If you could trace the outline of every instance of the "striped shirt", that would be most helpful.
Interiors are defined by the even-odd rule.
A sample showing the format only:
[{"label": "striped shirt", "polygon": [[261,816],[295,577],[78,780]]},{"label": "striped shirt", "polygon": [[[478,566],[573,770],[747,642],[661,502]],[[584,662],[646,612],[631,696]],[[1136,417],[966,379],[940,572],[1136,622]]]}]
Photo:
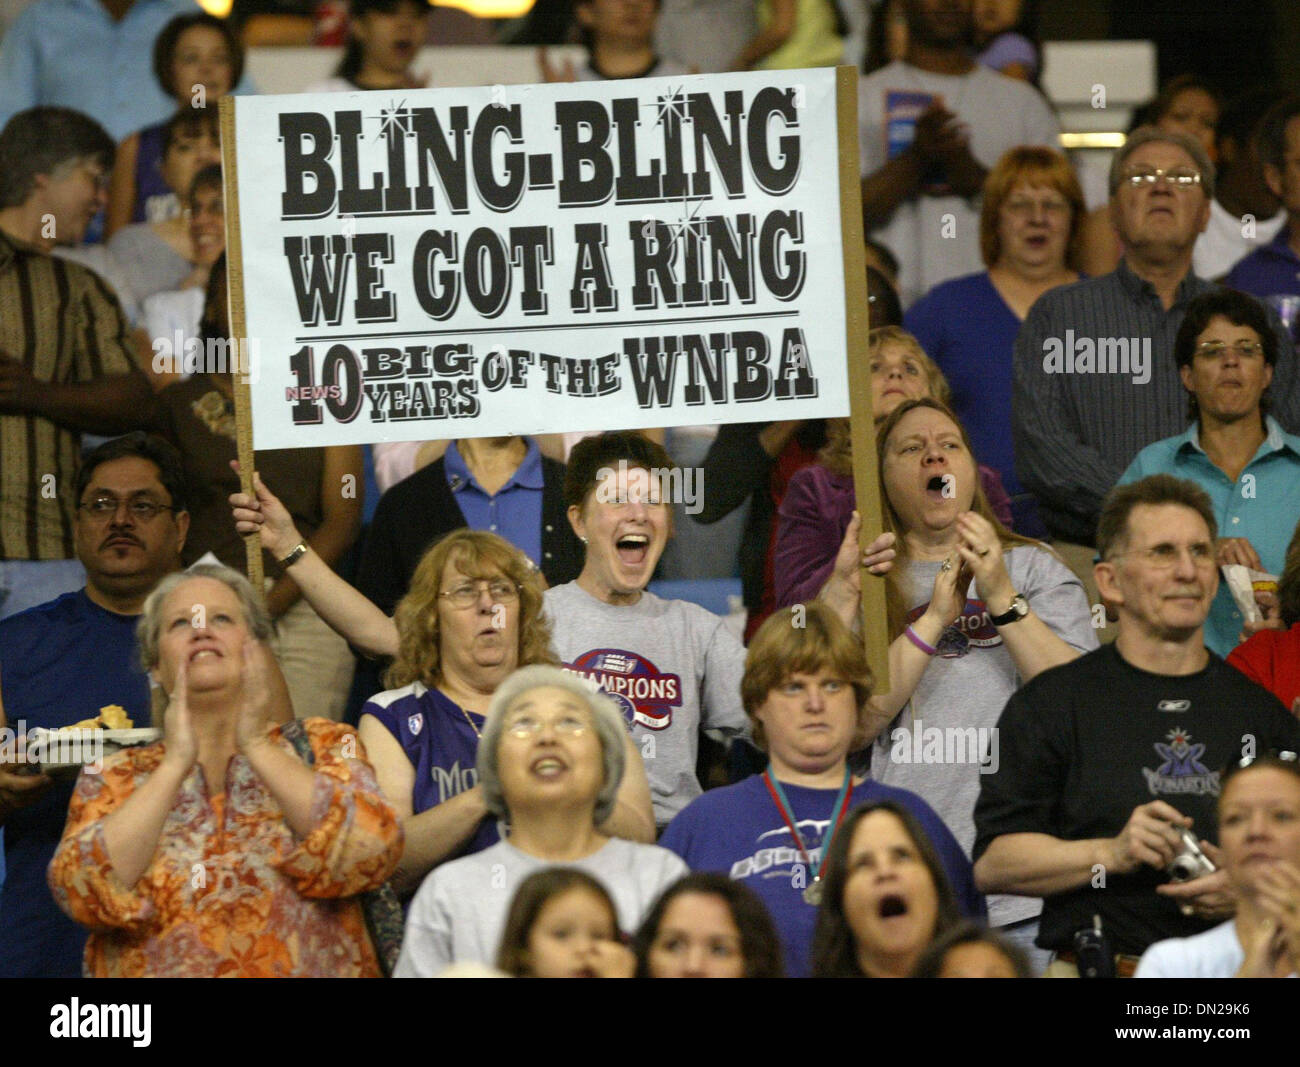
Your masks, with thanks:
[{"label": "striped shirt", "polygon": [[[1019,332],[1014,351],[1012,423],[1016,469],[1023,485],[1037,497],[1041,515],[1054,538],[1092,545],[1103,499],[1141,448],[1183,432],[1187,426],[1188,397],[1174,361],[1173,342],[1191,299],[1219,287],[1188,272],[1178,287],[1172,308],[1165,310],[1153,286],[1136,276],[1123,260],[1114,272],[1048,291],[1033,306]],[[1297,382],[1295,346],[1272,310],[1267,313],[1279,336],[1279,353],[1271,388],[1271,412],[1288,432],[1300,431],[1300,389]]]},{"label": "striped shirt", "polygon": [[[127,327],[115,296],[92,271],[16,241],[0,231],[0,353],[21,362],[37,380],[66,384],[131,373],[136,366],[128,344]],[[26,414],[0,414],[0,560],[53,560],[74,557],[75,480],[81,435],[43,417]]]}]

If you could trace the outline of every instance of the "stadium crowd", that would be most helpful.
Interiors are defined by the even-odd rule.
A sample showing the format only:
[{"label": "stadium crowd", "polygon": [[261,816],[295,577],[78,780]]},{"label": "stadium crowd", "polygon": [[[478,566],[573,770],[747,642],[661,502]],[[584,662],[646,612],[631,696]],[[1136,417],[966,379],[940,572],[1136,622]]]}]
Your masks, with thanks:
[{"label": "stadium crowd", "polygon": [[[1069,977],[1287,977],[1300,966],[1300,98],[1266,85],[1231,94],[1193,70],[1166,81],[1111,158],[1106,203],[1089,205],[1040,82],[1042,55],[1034,0],[592,0],[538,7],[512,39],[536,45],[539,81],[859,65],[859,142],[881,529],[865,529],[857,508],[848,418],[259,451],[248,489],[237,466],[233,371],[154,355],[230,338],[218,100],[256,90],[243,69],[249,44],[344,44],[339,69],[310,92],[416,89],[428,81],[416,58],[447,26],[421,0],[353,0],[345,23],[335,3],[239,3],[222,19],[180,0],[34,0],[5,9],[0,77],[0,976]],[[159,736],[62,775],[27,758],[36,734],[121,714]],[[873,689],[859,618],[863,582],[881,583],[887,608],[889,691]],[[703,500],[688,512],[664,476],[680,464],[700,471]],[[243,538],[258,533],[265,588],[249,583]],[[558,60],[545,45],[580,41],[586,61]]]}]

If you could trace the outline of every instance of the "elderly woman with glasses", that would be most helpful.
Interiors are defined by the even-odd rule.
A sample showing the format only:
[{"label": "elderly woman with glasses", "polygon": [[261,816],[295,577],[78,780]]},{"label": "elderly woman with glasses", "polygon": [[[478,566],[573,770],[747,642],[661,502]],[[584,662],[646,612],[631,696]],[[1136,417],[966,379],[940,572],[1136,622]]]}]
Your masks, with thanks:
[{"label": "elderly woman with glasses", "polygon": [[[1219,849],[1202,840],[1201,847],[1225,870],[1238,902],[1235,917],[1197,936],[1159,941],[1145,951],[1135,977],[1257,978],[1296,977],[1300,970],[1300,768],[1295,751],[1282,751],[1240,760],[1221,774],[1218,803]],[[1177,892],[1179,886],[1161,887],[1156,892]]]},{"label": "elderly woman with glasses", "polygon": [[[84,957],[88,974],[99,977],[210,977],[379,976],[380,964],[366,931],[359,895],[383,885],[401,853],[402,827],[392,807],[383,799],[352,728],[319,718],[277,725],[270,719],[266,667],[258,648],[270,635],[270,620],[244,577],[229,568],[205,565],[166,577],[146,600],[138,629],[143,667],[169,697],[161,742],[120,751],[80,774],[63,837],[48,871],[51,890],[65,913],[92,930]],[[311,766],[298,754],[304,743],[310,746]]]},{"label": "elderly woman with glasses", "polygon": [[599,829],[613,809],[627,758],[625,720],[612,700],[570,674],[552,666],[536,665],[521,669],[497,687],[483,727],[477,760],[479,782],[487,809],[509,825],[508,837],[490,848],[439,867],[425,880],[410,906],[396,977],[433,977],[453,963],[495,961],[509,905],[522,879],[550,864],[572,866],[593,875],[611,892],[623,931],[635,929],[660,893],[687,871],[681,860],[663,848],[609,837]]}]

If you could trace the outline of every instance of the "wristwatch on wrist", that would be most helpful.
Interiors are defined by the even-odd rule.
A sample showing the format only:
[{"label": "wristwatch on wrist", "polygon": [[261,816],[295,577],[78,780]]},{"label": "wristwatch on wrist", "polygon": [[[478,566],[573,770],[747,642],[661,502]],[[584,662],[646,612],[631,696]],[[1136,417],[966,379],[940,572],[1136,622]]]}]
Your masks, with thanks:
[{"label": "wristwatch on wrist", "polygon": [[307,545],[300,542],[289,554],[279,561],[281,567],[286,569],[290,567],[306,554],[307,550]]},{"label": "wristwatch on wrist", "polygon": [[996,626],[1002,626],[1016,622],[1026,617],[1030,610],[1027,600],[1020,593],[1015,593],[1012,598],[1007,612],[1000,615],[991,615],[990,620]]}]

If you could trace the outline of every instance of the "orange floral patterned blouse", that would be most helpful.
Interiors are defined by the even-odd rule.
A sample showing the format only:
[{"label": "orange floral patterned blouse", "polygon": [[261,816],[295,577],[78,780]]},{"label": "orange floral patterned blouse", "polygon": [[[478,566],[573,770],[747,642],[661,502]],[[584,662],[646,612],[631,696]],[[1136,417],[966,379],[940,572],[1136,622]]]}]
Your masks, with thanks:
[{"label": "orange floral patterned blouse", "polygon": [[[314,830],[299,841],[248,761],[237,753],[228,764],[224,795],[210,796],[197,763],[185,780],[165,822],[153,860],[134,888],[125,886],[115,876],[105,848],[102,821],[159,767],[164,751],[163,742],[122,751],[104,759],[102,773],[79,775],[62,840],[47,875],[56,901],[69,916],[90,929],[84,968],[91,977],[377,977],[381,974],[356,895],[381,885],[395,869],[403,848],[401,821],[382,795],[353,728],[323,719],[303,721],[314,754],[316,778],[311,811]],[[286,751],[294,750],[276,727],[269,736]]]}]

